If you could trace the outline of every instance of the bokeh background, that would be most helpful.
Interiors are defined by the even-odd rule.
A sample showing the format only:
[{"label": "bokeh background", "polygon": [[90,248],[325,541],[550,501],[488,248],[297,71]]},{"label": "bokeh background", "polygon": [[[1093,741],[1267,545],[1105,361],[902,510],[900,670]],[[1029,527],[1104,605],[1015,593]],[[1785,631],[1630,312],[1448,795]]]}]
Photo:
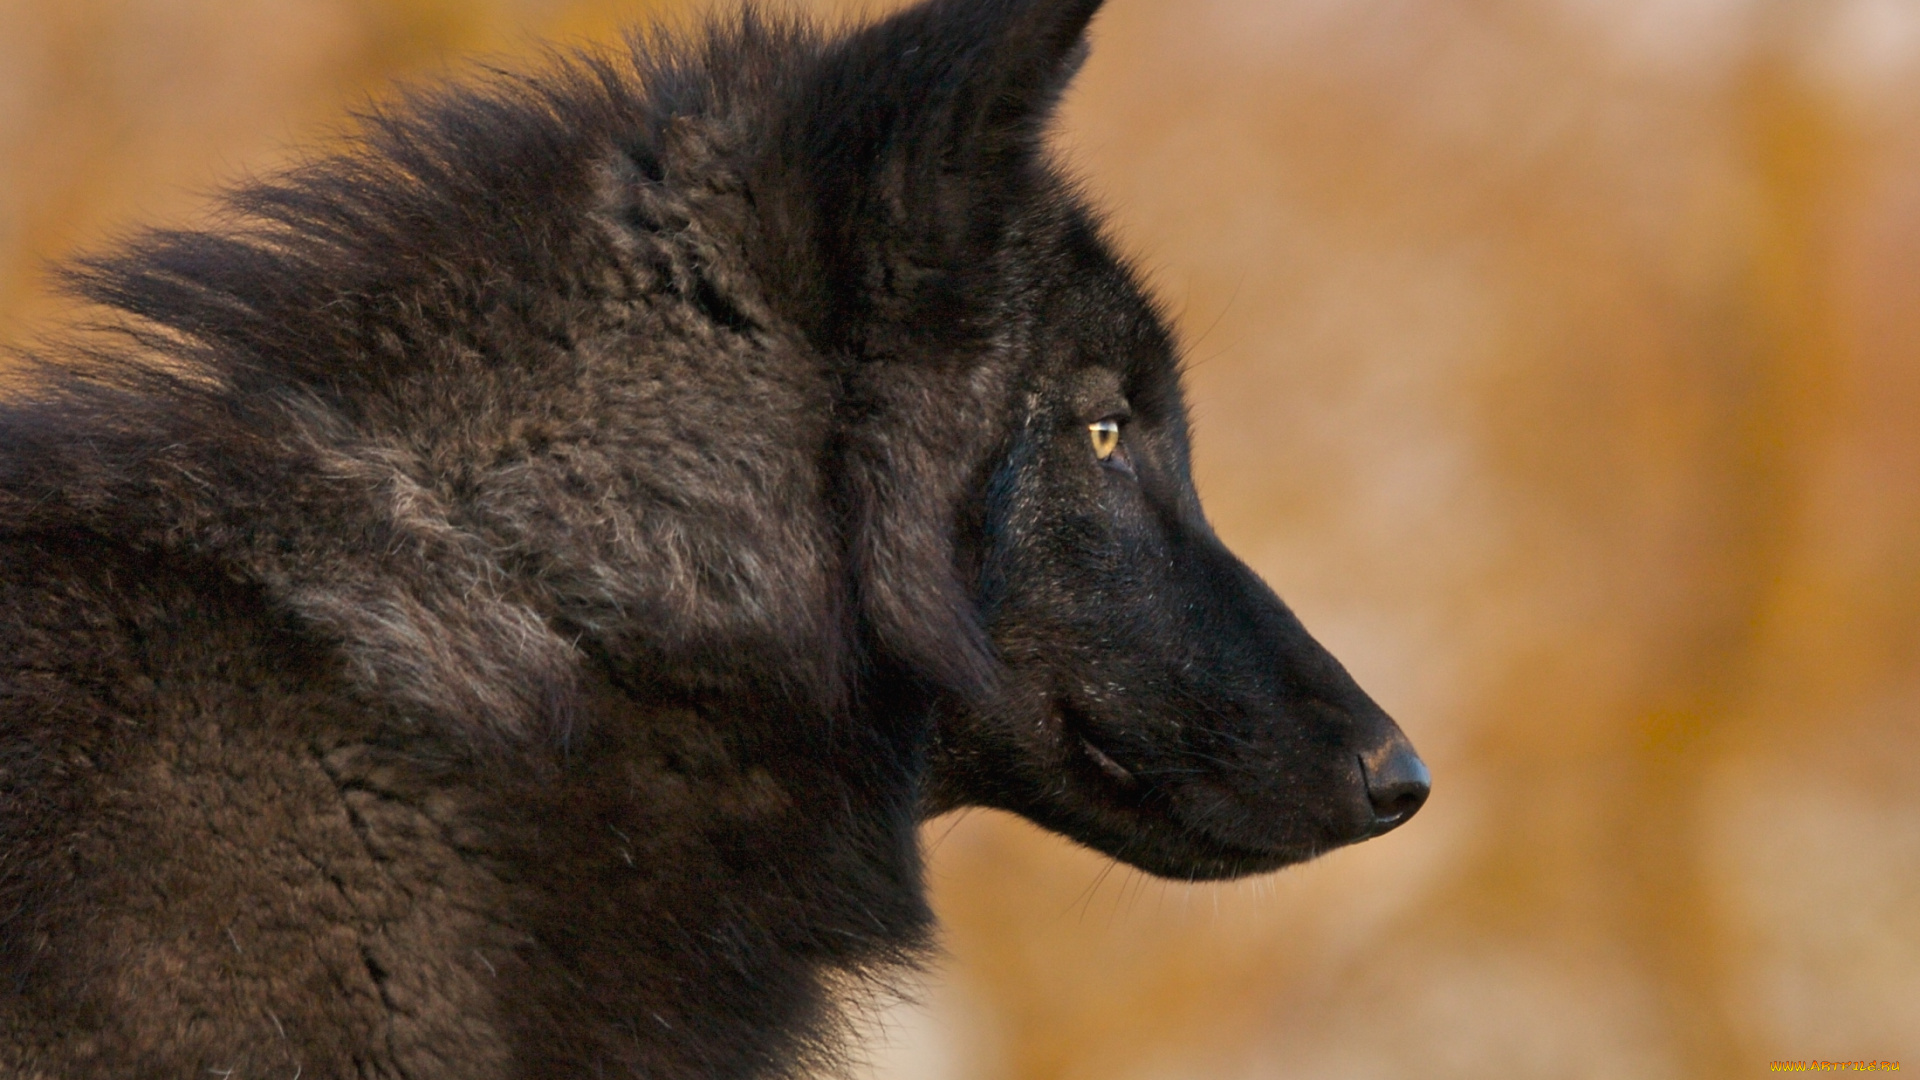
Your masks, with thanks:
[{"label": "bokeh background", "polygon": [[[999,814],[975,813],[927,829],[947,955],[906,1004],[875,1016],[865,1071],[882,1080],[1165,1080],[1288,1077],[1742,1078],[1778,1059],[1895,1059],[1920,1069],[1920,93],[1920,2],[1909,0],[1110,0],[1057,139],[1177,317],[1190,355],[1200,484],[1220,533],[1289,600],[1416,740],[1438,778],[1429,808],[1395,834],[1267,879],[1203,888],[1152,881]],[[438,78],[475,55],[528,56],[539,37],[611,39],[624,21],[689,17],[673,0],[0,0],[0,339],[18,342],[62,318],[45,266],[140,222],[193,221],[211,189],[338,135],[344,111],[397,78]],[[839,18],[856,5],[802,3]]]}]

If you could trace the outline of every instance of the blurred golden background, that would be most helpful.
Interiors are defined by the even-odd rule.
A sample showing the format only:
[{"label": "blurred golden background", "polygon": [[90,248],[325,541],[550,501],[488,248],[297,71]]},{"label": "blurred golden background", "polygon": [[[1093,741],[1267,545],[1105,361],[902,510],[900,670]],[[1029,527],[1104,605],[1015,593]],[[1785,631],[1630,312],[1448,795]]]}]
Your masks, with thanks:
[{"label": "blurred golden background", "polygon": [[[1920,267],[1920,4],[1912,0],[1110,0],[1058,137],[1177,316],[1191,355],[1200,484],[1218,528],[1399,719],[1434,767],[1437,791],[1420,818],[1391,836],[1264,880],[1198,888],[1146,879],[1001,815],[978,813],[928,827],[948,955],[911,1005],[878,1016],[868,1069],[883,1080],[1142,1080],[1421,1077],[1750,1077],[1777,1059],[1895,1059],[1920,1069]],[[0,339],[18,342],[61,318],[44,267],[138,223],[190,221],[209,190],[339,130],[344,109],[396,78],[435,78],[471,54],[529,55],[537,37],[611,38],[622,21],[686,16],[689,4],[662,0],[0,0]]]}]

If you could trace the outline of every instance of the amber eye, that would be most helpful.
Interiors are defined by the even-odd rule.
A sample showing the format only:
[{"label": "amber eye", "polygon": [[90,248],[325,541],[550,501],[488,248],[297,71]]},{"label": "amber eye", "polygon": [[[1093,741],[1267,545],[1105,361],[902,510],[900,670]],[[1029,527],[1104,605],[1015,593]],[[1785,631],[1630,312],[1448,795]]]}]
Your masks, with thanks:
[{"label": "amber eye", "polygon": [[1096,455],[1102,461],[1109,459],[1118,447],[1120,435],[1120,425],[1117,420],[1105,419],[1089,424],[1090,435]]}]

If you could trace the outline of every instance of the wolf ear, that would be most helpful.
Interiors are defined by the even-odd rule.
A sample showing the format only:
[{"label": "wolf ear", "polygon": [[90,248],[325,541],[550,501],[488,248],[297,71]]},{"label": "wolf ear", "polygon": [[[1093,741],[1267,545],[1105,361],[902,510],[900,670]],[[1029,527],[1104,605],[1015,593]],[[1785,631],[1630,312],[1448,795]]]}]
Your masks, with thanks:
[{"label": "wolf ear", "polygon": [[824,64],[823,74],[861,102],[861,115],[838,111],[842,124],[827,132],[834,152],[860,151],[851,158],[872,160],[893,155],[909,181],[933,179],[921,170],[944,170],[978,179],[1014,164],[1032,151],[1059,96],[1086,56],[1085,33],[1102,0],[929,0],[844,40]]},{"label": "wolf ear", "polygon": [[1058,98],[1086,56],[1085,32],[1103,0],[928,0],[828,45],[799,82],[788,90],[780,124],[750,185],[763,200],[771,242],[760,261],[781,283],[788,309],[821,346],[869,354],[890,349],[879,339],[902,324],[941,324],[951,333],[968,297],[980,294],[971,279],[985,271],[1009,221],[1032,195],[1032,162]]}]

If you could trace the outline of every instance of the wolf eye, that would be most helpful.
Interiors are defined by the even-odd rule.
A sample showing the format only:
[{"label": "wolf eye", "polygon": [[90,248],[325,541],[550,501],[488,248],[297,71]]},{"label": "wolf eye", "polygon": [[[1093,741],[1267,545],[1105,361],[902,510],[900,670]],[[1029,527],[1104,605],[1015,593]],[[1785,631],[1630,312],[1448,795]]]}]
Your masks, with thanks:
[{"label": "wolf eye", "polygon": [[1120,435],[1120,423],[1113,419],[1105,419],[1089,424],[1090,435],[1096,455],[1100,461],[1105,461],[1111,457],[1118,447]]}]

